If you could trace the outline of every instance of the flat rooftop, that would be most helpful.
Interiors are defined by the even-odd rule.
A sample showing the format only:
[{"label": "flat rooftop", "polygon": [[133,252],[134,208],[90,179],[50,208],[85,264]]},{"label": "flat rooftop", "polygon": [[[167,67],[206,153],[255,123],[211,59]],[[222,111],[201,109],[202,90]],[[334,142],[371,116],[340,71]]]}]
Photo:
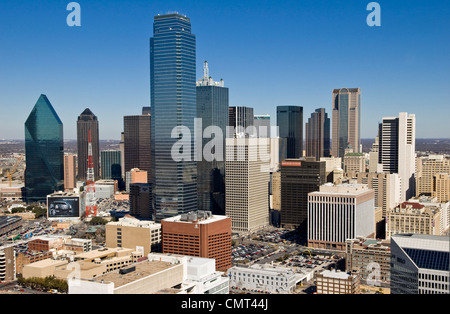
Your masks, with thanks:
[{"label": "flat rooftop", "polygon": [[101,281],[110,282],[114,283],[115,288],[117,288],[141,279],[158,273],[171,268],[178,266],[168,262],[156,261],[145,261],[140,263],[134,264],[129,267],[136,267],[135,271],[125,274],[120,274],[119,271],[109,273],[96,277],[94,281]]}]

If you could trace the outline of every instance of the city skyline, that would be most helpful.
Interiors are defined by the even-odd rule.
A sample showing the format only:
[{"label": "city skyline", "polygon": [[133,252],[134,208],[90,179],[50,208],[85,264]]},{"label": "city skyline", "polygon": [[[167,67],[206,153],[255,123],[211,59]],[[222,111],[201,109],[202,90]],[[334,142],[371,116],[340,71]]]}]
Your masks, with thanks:
[{"label": "city skyline", "polygon": [[[100,139],[120,139],[120,131],[117,127],[125,115],[138,114],[141,108],[150,104],[148,42],[152,34],[151,24],[154,16],[176,10],[190,17],[197,40],[197,79],[201,77],[203,61],[208,60],[215,71],[210,74],[217,79],[223,78],[230,91],[230,106],[246,106],[255,108],[255,114],[270,114],[274,126],[277,105],[294,105],[304,107],[304,115],[308,115],[320,106],[331,112],[331,93],[334,88],[353,87],[362,88],[361,138],[372,138],[376,137],[378,124],[387,116],[397,116],[399,112],[414,112],[417,117],[417,138],[441,138],[450,133],[449,127],[445,120],[446,114],[436,115],[436,111],[446,111],[449,62],[448,57],[449,43],[445,40],[449,27],[445,17],[450,8],[449,4],[412,1],[402,4],[379,1],[382,11],[382,23],[380,27],[370,27],[366,24],[367,4],[360,1],[348,1],[339,4],[320,1],[277,2],[276,7],[271,1],[249,1],[227,4],[212,2],[191,3],[176,1],[147,3],[139,0],[132,7],[120,1],[110,1],[107,6],[94,2],[80,2],[82,13],[82,27],[70,27],[64,22],[68,14],[64,5],[51,1],[38,5],[31,2],[26,6],[7,0],[1,3],[0,19],[9,26],[9,32],[0,32],[1,42],[10,48],[3,53],[1,85],[6,88],[0,97],[1,108],[14,108],[18,111],[0,126],[0,138],[23,140],[21,128],[38,95],[47,94],[64,124],[65,139],[76,139],[76,117],[84,108],[90,107],[100,119]],[[348,33],[357,39],[344,46],[338,33]],[[432,88],[433,94],[413,92]],[[345,22],[338,20],[338,16],[346,16]],[[440,50],[428,49],[439,44]],[[206,22],[217,27],[204,27]],[[37,27],[31,28],[27,25],[38,23]],[[415,45],[417,39],[424,44]]]}]

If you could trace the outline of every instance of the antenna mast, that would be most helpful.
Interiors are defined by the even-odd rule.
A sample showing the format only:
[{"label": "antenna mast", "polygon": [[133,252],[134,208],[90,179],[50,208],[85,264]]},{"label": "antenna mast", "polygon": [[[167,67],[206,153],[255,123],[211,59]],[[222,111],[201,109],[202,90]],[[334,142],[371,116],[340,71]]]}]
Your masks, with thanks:
[{"label": "antenna mast", "polygon": [[93,216],[97,216],[97,202],[95,194],[95,187],[94,166],[92,146],[91,135],[91,130],[89,130],[89,134],[88,155],[87,180],[86,197],[86,217]]}]

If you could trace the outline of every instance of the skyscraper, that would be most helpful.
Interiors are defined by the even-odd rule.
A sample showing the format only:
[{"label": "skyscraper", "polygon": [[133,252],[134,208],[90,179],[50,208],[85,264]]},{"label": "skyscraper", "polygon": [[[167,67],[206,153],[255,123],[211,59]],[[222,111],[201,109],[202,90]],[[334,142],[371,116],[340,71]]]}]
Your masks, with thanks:
[{"label": "skyscraper", "polygon": [[[269,221],[269,199],[270,165],[270,142],[262,139],[252,138],[239,138],[235,139],[226,139],[226,216],[231,217],[232,221],[232,230],[239,233],[244,232],[252,232],[268,225]],[[268,158],[263,158],[264,154]]]},{"label": "skyscraper", "polygon": [[64,153],[63,130],[63,124],[48,99],[45,95],[41,95],[25,123],[25,141],[26,163],[25,179],[26,199],[28,203],[46,201],[46,196],[56,191],[62,191],[64,186]]},{"label": "skyscraper", "polygon": [[277,123],[280,138],[286,138],[287,151],[286,158],[299,158],[303,157],[303,107],[297,106],[277,106]]},{"label": "skyscraper", "polygon": [[125,173],[132,169],[137,168],[147,172],[148,177],[147,182],[151,182],[152,165],[151,144],[151,116],[146,108],[144,107],[141,115],[129,116],[124,116],[124,159]]},{"label": "skyscraper", "polygon": [[[215,159],[211,161],[207,161],[203,155],[201,161],[197,161],[197,166],[198,176],[197,180],[198,200],[198,210],[210,211],[214,214],[222,216],[225,212],[225,161],[224,157],[225,151],[225,144],[226,128],[228,124],[229,92],[228,88],[224,87],[223,79],[219,82],[214,82],[209,75],[208,63],[205,60],[203,78],[197,82],[197,117],[201,119],[202,124],[201,135],[209,127],[216,126],[222,130],[222,138],[220,139],[222,147],[215,147],[215,152],[221,149],[222,153],[221,160]],[[206,146],[211,139],[209,138],[203,138],[202,148]],[[213,136],[220,136],[218,133]]]},{"label": "skyscraper", "polygon": [[78,158],[78,180],[83,181],[87,180],[88,156],[89,132],[91,132],[92,148],[93,157],[94,165],[94,178],[95,180],[99,179],[99,164],[100,160],[99,141],[99,125],[97,117],[95,116],[89,108],[86,108],[81,114],[78,118],[77,125],[77,136]]},{"label": "skyscraper", "polygon": [[401,179],[402,191],[401,201],[405,201],[416,195],[415,194],[415,114],[400,113],[398,117],[391,117],[383,118],[383,122],[379,126],[379,163],[382,164],[383,171],[389,173],[398,173]]},{"label": "skyscraper", "polygon": [[76,167],[77,161],[76,155],[72,154],[65,154],[64,157],[64,189],[67,191],[72,191],[76,186]]},{"label": "skyscraper", "polygon": [[254,135],[253,132],[254,130],[250,128],[253,127],[254,121],[254,108],[242,106],[234,106],[229,108],[229,124],[230,128],[228,138],[233,138],[237,133],[241,136],[249,137]]},{"label": "skyscraper", "polygon": [[121,160],[121,152],[113,150],[101,151],[101,175],[102,179],[107,180],[118,180],[122,179]]},{"label": "skyscraper", "polygon": [[305,127],[306,139],[306,157],[315,157],[318,162],[321,157],[330,157],[330,120],[324,108],[320,108],[315,110],[315,111],[308,120]]},{"label": "skyscraper", "polygon": [[281,162],[281,226],[287,228],[294,229],[299,228],[299,231],[306,235],[308,202],[308,193],[318,191],[321,185],[326,182],[326,163],[323,161],[316,161],[312,158],[311,160],[297,159],[289,159]]},{"label": "skyscraper", "polygon": [[[154,207],[157,221],[169,217],[197,210],[197,167],[194,157],[194,149],[183,153],[192,157],[177,161],[173,159],[172,150],[175,144],[179,142],[182,137],[179,132],[186,129],[194,134],[194,121],[197,115],[196,92],[196,38],[191,32],[190,18],[178,14],[156,15],[154,21],[153,36],[150,40],[151,104],[151,125],[153,196]],[[191,143],[191,139],[182,138],[185,143]]]},{"label": "skyscraper", "polygon": [[270,115],[254,115],[254,127],[256,128],[257,136],[258,137],[266,138],[270,138],[271,136],[271,126]]},{"label": "skyscraper", "polygon": [[360,88],[344,88],[333,90],[332,119],[332,155],[335,157],[339,157],[343,158],[345,154],[345,150],[348,146],[350,144],[355,153],[360,153],[360,143],[361,145],[360,134],[361,98],[361,92]]}]

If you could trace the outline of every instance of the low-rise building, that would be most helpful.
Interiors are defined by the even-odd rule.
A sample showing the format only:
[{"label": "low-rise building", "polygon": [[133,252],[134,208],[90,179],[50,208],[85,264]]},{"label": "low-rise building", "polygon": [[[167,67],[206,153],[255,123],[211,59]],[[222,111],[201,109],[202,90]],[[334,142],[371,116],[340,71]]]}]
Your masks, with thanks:
[{"label": "low-rise building", "polygon": [[386,240],[379,240],[360,237],[354,239],[348,239],[346,242],[346,272],[353,272],[355,271],[361,274],[361,278],[367,285],[378,286],[387,286],[390,282],[390,256],[391,252],[390,247],[390,241]]},{"label": "low-rise building", "polygon": [[317,273],[315,277],[317,288],[317,294],[360,294],[360,280],[361,276],[357,273],[350,273],[342,272],[334,270],[326,270],[321,273]]},{"label": "low-rise building", "polygon": [[224,294],[228,294],[229,279],[220,272],[216,271],[215,263],[213,259],[209,259],[169,254],[157,254],[151,253],[146,260],[136,263],[120,271],[115,271],[98,277],[93,280],[87,280],[83,278],[79,280],[71,279],[68,281],[69,287],[69,294],[216,294],[220,293]]},{"label": "low-rise building", "polygon": [[298,283],[302,282],[304,276],[295,272],[290,268],[276,266],[255,264],[249,267],[234,266],[227,271],[230,278],[230,286],[235,287],[242,290],[259,291],[282,294],[291,293],[295,290]]},{"label": "low-rise building", "polygon": [[410,233],[432,235],[441,235],[441,228],[440,226],[441,222],[440,209],[436,208],[426,208],[425,206],[418,203],[409,202],[405,202],[389,211],[388,212],[386,224],[386,238],[391,238],[394,234]]},{"label": "low-rise building", "polygon": [[143,247],[145,256],[152,252],[161,250],[161,224],[151,221],[139,220],[131,216],[127,215],[116,222],[111,222],[106,225],[106,247],[113,248],[117,247],[134,248],[138,246]]}]

